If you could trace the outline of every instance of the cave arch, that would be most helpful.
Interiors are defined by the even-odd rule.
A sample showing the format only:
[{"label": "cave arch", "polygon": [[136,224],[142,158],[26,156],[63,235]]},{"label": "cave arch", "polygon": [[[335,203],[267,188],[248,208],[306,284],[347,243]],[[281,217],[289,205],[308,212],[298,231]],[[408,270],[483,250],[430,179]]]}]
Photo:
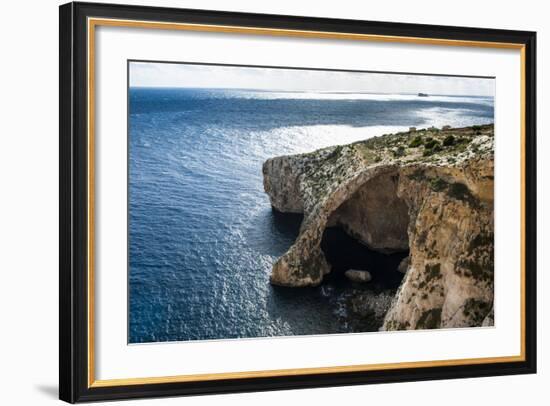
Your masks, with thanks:
[{"label": "cave arch", "polygon": [[326,198],[316,199],[304,198],[304,210],[306,214],[302,223],[299,236],[291,248],[274,264],[270,280],[273,284],[288,286],[315,286],[320,284],[325,276],[330,273],[331,267],[321,249],[321,243],[326,228],[338,225],[354,238],[375,251],[387,253],[408,251],[408,231],[409,215],[406,203],[398,196],[399,182],[399,168],[394,165],[389,166],[381,165],[357,172],[343,181],[326,185]]},{"label": "cave arch", "polygon": [[387,253],[409,251],[408,227],[409,223],[408,207],[405,201],[398,196],[399,178],[397,171],[392,171],[375,176],[359,186],[352,195],[335,209],[329,216],[326,227],[332,227],[339,226],[349,235],[367,246],[372,250]]},{"label": "cave arch", "polygon": [[398,196],[399,174],[389,172],[370,179],[359,187],[353,194],[332,212],[323,231],[321,242],[321,250],[331,269],[330,274],[326,275],[325,280],[342,279],[347,269],[365,270],[369,272],[376,286],[387,288],[398,288],[404,274],[398,271],[401,261],[409,255],[409,240],[408,236],[409,214],[405,201]]}]

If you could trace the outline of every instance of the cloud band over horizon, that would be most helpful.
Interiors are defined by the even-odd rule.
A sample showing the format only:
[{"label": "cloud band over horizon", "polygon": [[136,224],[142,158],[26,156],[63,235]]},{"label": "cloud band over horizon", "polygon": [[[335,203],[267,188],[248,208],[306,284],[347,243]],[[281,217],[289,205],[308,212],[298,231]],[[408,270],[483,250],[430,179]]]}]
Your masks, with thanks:
[{"label": "cloud band over horizon", "polygon": [[464,77],[391,73],[336,71],[280,68],[274,68],[196,64],[131,61],[129,67],[129,87],[176,87],[199,88],[231,88],[282,91],[347,92],[386,93],[422,93],[446,95],[475,96],[494,96],[495,78]]}]

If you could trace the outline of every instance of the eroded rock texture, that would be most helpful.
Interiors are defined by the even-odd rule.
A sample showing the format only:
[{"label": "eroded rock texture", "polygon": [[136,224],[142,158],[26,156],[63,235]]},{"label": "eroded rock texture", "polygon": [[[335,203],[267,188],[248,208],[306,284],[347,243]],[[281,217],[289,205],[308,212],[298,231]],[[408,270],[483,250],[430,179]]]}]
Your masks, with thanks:
[{"label": "eroded rock texture", "polygon": [[282,212],[303,213],[304,218],[298,238],[289,250],[273,265],[271,283],[288,286],[316,286],[331,269],[320,247],[325,227],[339,225],[350,235],[374,250],[385,252],[410,250],[409,262],[404,279],[385,318],[383,330],[493,325],[493,126],[475,126],[470,128],[438,130],[430,129],[382,136],[349,145],[332,147],[306,154],[277,157],[266,161],[263,168],[264,186],[274,208]]}]

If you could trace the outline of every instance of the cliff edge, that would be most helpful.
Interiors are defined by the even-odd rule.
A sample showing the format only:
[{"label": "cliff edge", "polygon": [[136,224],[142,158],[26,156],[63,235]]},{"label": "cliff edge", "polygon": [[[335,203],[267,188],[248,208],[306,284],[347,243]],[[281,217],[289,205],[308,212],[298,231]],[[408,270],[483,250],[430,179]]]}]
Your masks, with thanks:
[{"label": "cliff edge", "polygon": [[493,206],[494,130],[492,125],[461,128],[425,129],[381,136],[347,145],[331,147],[305,154],[275,157],[263,164],[264,188],[270,199],[272,207],[278,211],[304,214],[299,235],[293,245],[273,266],[271,280],[273,284],[297,287],[319,285],[331,269],[321,248],[321,240],[326,227],[339,226],[351,236],[375,251],[387,253],[409,250],[409,258],[405,276],[387,313],[382,329],[388,330],[493,325]]}]

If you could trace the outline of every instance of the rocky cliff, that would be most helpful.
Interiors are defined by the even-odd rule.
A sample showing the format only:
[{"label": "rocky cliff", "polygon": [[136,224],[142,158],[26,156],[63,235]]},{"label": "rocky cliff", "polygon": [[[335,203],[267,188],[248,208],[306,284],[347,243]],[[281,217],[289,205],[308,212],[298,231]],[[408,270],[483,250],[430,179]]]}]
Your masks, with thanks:
[{"label": "rocky cliff", "polygon": [[304,217],[299,234],[294,244],[273,266],[271,280],[273,284],[298,287],[319,285],[331,268],[321,249],[321,240],[326,227],[338,226],[371,249],[385,253],[410,250],[405,276],[384,321],[383,330],[493,325],[493,185],[494,141],[492,125],[453,129],[446,127],[442,130],[433,128],[386,135],[347,145],[332,147],[301,155],[275,157],[265,162],[263,168],[265,190],[268,194],[273,208],[282,212],[303,213]]}]

